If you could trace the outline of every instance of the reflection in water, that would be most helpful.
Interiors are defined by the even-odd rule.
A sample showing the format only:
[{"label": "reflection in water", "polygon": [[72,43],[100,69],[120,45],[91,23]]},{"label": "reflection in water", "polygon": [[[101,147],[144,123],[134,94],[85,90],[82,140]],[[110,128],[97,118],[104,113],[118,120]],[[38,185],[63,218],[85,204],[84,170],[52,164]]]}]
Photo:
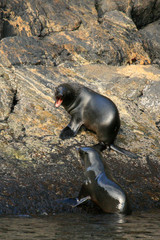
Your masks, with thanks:
[{"label": "reflection in water", "polygon": [[106,214],[96,215],[71,213],[73,214],[62,214],[56,215],[52,217],[39,217],[35,218],[25,217],[0,217],[0,239],[15,240],[26,240],[39,239],[52,240],[56,239],[60,240],[67,239],[86,239],[84,240],[93,239],[137,239],[135,238],[144,239],[160,239],[160,211],[158,210],[154,212],[140,213],[134,213],[133,215],[129,216]]}]

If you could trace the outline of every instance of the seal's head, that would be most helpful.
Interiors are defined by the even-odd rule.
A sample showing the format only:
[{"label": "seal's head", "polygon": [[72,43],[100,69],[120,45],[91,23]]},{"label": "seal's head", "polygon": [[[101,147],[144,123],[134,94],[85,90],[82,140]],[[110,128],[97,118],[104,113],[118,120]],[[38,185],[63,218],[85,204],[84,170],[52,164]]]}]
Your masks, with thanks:
[{"label": "seal's head", "polygon": [[81,160],[83,160],[85,164],[85,169],[87,170],[89,168],[93,168],[94,170],[98,170],[99,168],[99,170],[103,168],[103,165],[101,159],[101,154],[93,148],[91,147],[83,147],[78,149],[80,156]]},{"label": "seal's head", "polygon": [[74,100],[75,96],[75,92],[73,88],[72,88],[70,84],[64,83],[66,84],[62,84],[57,87],[55,91],[55,97],[56,99],[55,106],[58,107],[62,104],[65,107],[69,106]]}]

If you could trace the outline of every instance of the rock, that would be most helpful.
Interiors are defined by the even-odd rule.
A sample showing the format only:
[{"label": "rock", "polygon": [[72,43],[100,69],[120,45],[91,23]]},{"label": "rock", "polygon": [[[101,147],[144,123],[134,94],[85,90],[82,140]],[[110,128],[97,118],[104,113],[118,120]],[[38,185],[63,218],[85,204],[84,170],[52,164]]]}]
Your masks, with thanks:
[{"label": "rock", "polygon": [[113,11],[116,10],[126,13],[126,15],[130,17],[131,15],[132,5],[133,5],[132,1],[128,0],[119,1],[113,0],[96,0],[96,6],[98,14],[99,19],[100,18],[104,16],[103,15],[107,12]]},{"label": "rock", "polygon": [[[155,208],[160,206],[159,181],[160,158],[159,145],[160,118],[159,113],[159,89],[160,69],[155,65],[142,65],[150,62],[149,51],[142,37],[142,32],[138,31],[133,21],[124,13],[117,10],[106,11],[99,20],[94,1],[68,2],[59,0],[55,3],[51,1],[30,0],[24,1],[10,0],[3,2],[3,13],[1,18],[0,65],[0,175],[1,182],[0,191],[0,214],[51,214],[63,211],[65,206],[56,206],[56,199],[77,196],[84,179],[83,168],[78,159],[76,148],[82,146],[90,146],[97,143],[97,139],[94,133],[82,131],[74,138],[64,141],[59,138],[60,131],[69,123],[69,117],[63,108],[55,109],[54,89],[61,83],[68,82],[78,82],[112,99],[116,104],[119,110],[121,119],[121,128],[117,138],[116,144],[140,155],[138,160],[129,159],[112,151],[104,151],[103,155],[111,170],[113,175],[128,193],[133,209]],[[73,210],[68,209],[65,211],[81,211],[81,207]]]},{"label": "rock", "polygon": [[122,0],[118,1],[114,0],[96,0],[96,6],[98,13],[99,18],[100,18],[107,12],[113,11],[116,10],[124,12],[128,16],[131,18],[136,25],[138,29],[139,29],[150,23],[151,23],[160,18],[160,1],[155,0],[151,0],[145,1],[146,0],[141,1],[135,0],[136,1],[126,0]]},{"label": "rock", "polygon": [[[85,12],[91,15],[92,8],[94,7],[94,3],[90,3],[90,1],[84,1],[81,3],[77,3],[77,1],[72,1],[69,5],[65,0],[52,1],[28,0],[24,2],[13,0],[9,0],[6,7],[7,11],[5,16],[7,17],[6,22],[5,37],[8,36],[20,35],[21,36],[44,36],[50,33],[55,32],[65,31],[65,30],[69,31],[73,31],[77,29],[81,24],[81,20],[78,15],[82,14]],[[78,10],[79,14],[76,14]],[[84,11],[81,13],[79,12]]]},{"label": "rock", "polygon": [[[2,213],[12,213],[15,211],[20,214],[39,214],[44,211],[49,214],[57,209],[52,200],[60,198],[71,197],[76,197],[84,179],[83,168],[79,163],[76,151],[76,147],[91,145],[98,143],[95,134],[88,132],[79,133],[75,138],[69,140],[63,141],[59,139],[60,132],[69,121],[69,117],[63,108],[57,109],[54,106],[54,87],[63,82],[70,81],[75,81],[85,85],[111,98],[117,105],[119,109],[121,118],[121,130],[117,139],[116,144],[138,154],[142,157],[138,160],[133,160],[111,151],[112,152],[105,151],[103,154],[114,176],[122,185],[128,193],[132,203],[133,209],[142,209],[148,207],[158,207],[159,199],[159,192],[157,187],[159,183],[159,144],[157,140],[159,136],[158,123],[159,111],[154,113],[154,119],[149,105],[142,106],[143,103],[142,98],[147,95],[153,100],[152,95],[147,94],[146,88],[150,89],[152,84],[156,84],[159,78],[160,71],[153,67],[138,65],[117,67],[95,64],[69,68],[62,65],[58,66],[32,65],[15,66],[11,69],[4,68],[4,71],[8,73],[9,78],[7,81],[13,85],[16,81],[17,103],[7,119],[8,128],[1,126],[0,139],[0,149],[3,159],[1,162],[1,188],[3,195],[1,198],[1,205]],[[146,160],[146,156],[149,156],[149,165]],[[19,196],[23,196],[20,201]],[[8,208],[4,207],[8,204]],[[143,203],[141,200],[143,196]]]},{"label": "rock", "polygon": [[[69,53],[61,47],[55,44],[51,44],[46,42],[43,42],[39,40],[35,37],[23,37],[17,36],[13,37],[4,38],[1,40],[0,53],[0,63],[7,67],[22,65],[22,64],[27,65],[37,65],[50,64],[57,65],[61,63],[61,59],[60,61],[61,56],[63,56],[63,61],[65,57],[67,60],[71,59],[70,57],[70,53]],[[15,51],[16,48],[16,53]]]},{"label": "rock", "polygon": [[160,20],[157,21],[148,25],[141,30],[140,31],[144,39],[144,44],[143,44],[146,51],[149,55],[152,61],[152,62],[159,63],[160,59],[160,30],[159,32],[160,26]]},{"label": "rock", "polygon": [[[144,50],[135,25],[131,19],[121,12],[117,11],[109,11],[111,12],[105,14],[102,19],[102,27],[104,31],[107,29],[112,37],[110,40],[112,49],[114,45],[114,48],[115,52],[112,51],[112,56],[116,54],[115,59],[116,59],[118,63],[126,64],[127,63],[131,64],[134,63],[146,64],[150,63],[150,61],[146,54],[144,54]],[[117,28],[118,25],[118,30]],[[115,64],[116,66],[116,61]]]},{"label": "rock", "polygon": [[[33,1],[29,0],[22,3],[21,1],[10,1],[7,5],[7,12],[10,12],[7,22],[7,29],[4,25],[5,36],[12,36],[16,35],[23,38],[20,43],[20,38],[9,39],[2,41],[2,48],[6,46],[9,50],[11,44],[20,44],[21,47],[25,46],[22,51],[26,51],[27,46],[31,46],[31,42],[34,39],[30,37],[30,43],[24,43],[29,41],[23,39],[27,37],[35,36],[43,38],[43,43],[39,43],[34,40],[32,44],[34,49],[36,43],[39,45],[45,45],[44,41],[50,43],[50,47],[53,45],[60,46],[67,52],[73,55],[74,61],[79,62],[80,64],[89,62],[94,63],[100,62],[115,65],[120,65],[130,63],[135,63],[146,64],[150,63],[150,59],[144,50],[136,27],[132,20],[123,13],[118,11],[109,12],[104,15],[100,22],[98,22],[96,9],[94,3],[89,1],[84,1],[82,5],[74,1],[69,5],[64,1],[60,1],[55,4],[48,1],[44,3],[40,4],[40,0]],[[38,60],[39,58],[39,54],[44,54],[42,49],[39,53],[36,53]],[[26,61],[25,56],[22,62],[23,63]],[[13,43],[14,39],[18,41],[18,42]],[[31,58],[36,59],[30,54],[29,54]],[[35,64],[40,64],[36,60]],[[21,8],[21,11],[16,11]],[[8,62],[5,58],[4,61]],[[63,18],[61,12],[63,12]],[[28,51],[32,51],[32,47],[31,49]],[[14,57],[19,58],[16,55]],[[4,55],[2,51],[2,56]]]},{"label": "rock", "polygon": [[160,18],[160,0],[154,0],[144,1],[146,0],[140,1],[136,0],[133,5],[131,14],[132,18],[138,29],[143,27],[148,24],[153,22]]},{"label": "rock", "polygon": [[1,11],[0,13],[0,40],[2,38],[3,26],[2,13]]},{"label": "rock", "polygon": [[152,117],[155,121],[155,122],[159,120],[160,118],[160,113],[159,115],[157,114],[159,110],[160,104],[160,99],[159,95],[160,91],[160,81],[156,81],[158,82],[153,82],[145,87],[142,94],[140,104],[143,110],[144,110],[144,108],[148,110],[149,112],[153,114]]},{"label": "rock", "polygon": [[137,63],[146,64],[150,63],[150,59],[144,51],[141,41],[139,38],[137,30],[133,22],[126,15],[122,13],[117,11],[113,11],[105,14],[101,20],[101,23],[93,28],[89,25],[88,28],[84,28],[80,27],[78,31],[55,33],[48,36],[43,39],[55,44],[60,43],[70,52],[74,55],[74,59],[78,61],[100,63],[104,63],[114,65],[120,65],[130,63]]}]

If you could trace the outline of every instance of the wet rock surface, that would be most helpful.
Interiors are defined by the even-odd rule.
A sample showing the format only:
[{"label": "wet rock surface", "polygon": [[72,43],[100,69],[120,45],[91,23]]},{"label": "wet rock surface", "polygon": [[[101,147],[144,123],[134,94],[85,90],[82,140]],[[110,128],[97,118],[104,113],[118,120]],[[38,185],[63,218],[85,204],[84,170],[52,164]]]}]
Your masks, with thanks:
[{"label": "wet rock surface", "polygon": [[[133,210],[139,209],[160,207],[160,101],[160,75],[158,50],[160,45],[158,27],[158,21],[153,21],[159,18],[158,11],[151,16],[149,8],[152,1],[147,1],[144,12],[148,17],[145,23],[146,27],[139,31],[135,25],[138,25],[133,17],[133,4],[129,15],[126,5],[129,1],[124,1],[122,5],[115,8],[114,3],[106,2],[109,7],[105,8],[102,13],[99,9],[104,7],[105,1],[80,1],[55,1],[29,1],[3,1],[0,22],[0,34],[1,38],[0,45],[0,163],[1,167],[0,174],[1,183],[0,190],[0,214],[52,214],[66,209],[64,205],[57,206],[54,200],[69,197],[76,197],[84,180],[83,167],[79,160],[76,147],[89,146],[98,143],[95,134],[88,131],[82,131],[75,138],[63,141],[59,137],[60,132],[69,122],[70,118],[63,108],[56,109],[54,105],[54,90],[60,83],[69,82],[78,82],[112,99],[116,104],[119,110],[121,119],[121,128],[116,141],[117,145],[140,155],[138,160],[130,159],[112,151],[104,150],[103,155],[113,175],[126,191],[129,196]],[[135,9],[138,1],[134,1],[134,10],[139,18],[139,27],[144,15]],[[152,24],[156,27],[156,37],[152,32]],[[67,211],[81,211],[81,207],[77,209],[67,209]],[[150,43],[157,41],[155,45]],[[146,24],[152,22],[151,26]]]}]

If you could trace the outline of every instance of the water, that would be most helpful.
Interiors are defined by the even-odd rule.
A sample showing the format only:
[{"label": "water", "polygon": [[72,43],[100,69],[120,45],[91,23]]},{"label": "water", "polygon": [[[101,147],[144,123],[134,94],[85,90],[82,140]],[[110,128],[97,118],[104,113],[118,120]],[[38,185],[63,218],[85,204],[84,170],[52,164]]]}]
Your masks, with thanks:
[{"label": "water", "polygon": [[112,239],[131,239],[149,239],[160,240],[160,210],[149,212],[140,212],[134,213],[130,216],[128,216],[105,214],[98,215],[70,213],[65,214],[61,214],[50,217],[39,217],[35,218],[29,217],[0,217],[0,239],[5,240],[5,239],[10,240],[39,240],[43,239],[48,240],[67,240],[71,239],[75,240],[82,239],[86,240],[91,239],[95,240]]}]

